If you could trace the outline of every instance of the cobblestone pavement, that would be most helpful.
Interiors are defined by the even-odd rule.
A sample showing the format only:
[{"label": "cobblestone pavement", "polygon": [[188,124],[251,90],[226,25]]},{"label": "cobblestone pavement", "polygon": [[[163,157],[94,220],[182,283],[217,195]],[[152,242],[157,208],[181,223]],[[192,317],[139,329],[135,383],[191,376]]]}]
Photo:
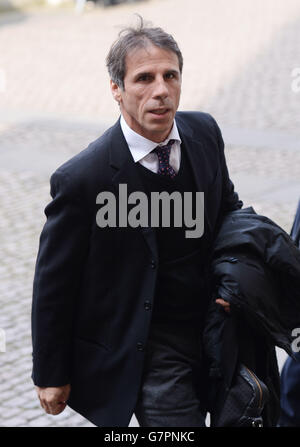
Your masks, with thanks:
[{"label": "cobblestone pavement", "polygon": [[[298,142],[300,135],[300,95],[291,89],[292,69],[300,67],[299,50],[300,5],[298,0],[212,0],[208,2],[200,0],[150,0],[107,8],[95,8],[77,16],[72,8],[26,11],[0,15],[0,205],[1,209],[0,232],[1,260],[0,269],[0,327],[6,331],[6,352],[0,352],[0,426],[93,426],[88,421],[68,408],[59,416],[46,415],[39,405],[31,379],[30,313],[33,273],[40,232],[45,219],[43,211],[49,200],[49,175],[58,165],[83,148],[117,118],[118,110],[110,95],[104,59],[111,42],[116,38],[119,26],[134,22],[133,12],[139,12],[146,19],[174,34],[184,53],[184,71],[181,109],[206,110],[217,119],[223,131],[230,174],[246,206],[252,205],[256,211],[269,217],[289,232],[300,195],[300,154]],[[286,357],[278,350],[280,365]],[[134,417],[130,425],[137,425]]]}]

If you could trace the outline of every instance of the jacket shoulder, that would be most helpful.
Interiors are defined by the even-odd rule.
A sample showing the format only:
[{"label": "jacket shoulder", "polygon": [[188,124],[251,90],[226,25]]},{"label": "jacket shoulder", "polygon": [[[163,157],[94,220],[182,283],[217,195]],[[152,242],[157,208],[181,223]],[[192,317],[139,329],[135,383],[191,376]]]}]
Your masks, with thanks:
[{"label": "jacket shoulder", "polygon": [[92,142],[83,150],[65,162],[56,169],[51,176],[51,183],[55,181],[58,178],[64,179],[64,183],[67,183],[72,190],[72,187],[85,189],[89,185],[103,181],[105,183],[108,174],[109,158],[109,149],[111,142],[111,136],[114,130],[115,126],[105,130],[104,134]]},{"label": "jacket shoulder", "polygon": [[55,172],[70,174],[86,170],[87,166],[92,165],[97,161],[103,159],[107,154],[109,145],[111,130],[113,129],[111,128],[107,130],[106,129],[105,133],[92,142],[84,149],[69,159],[57,168]]},{"label": "jacket shoulder", "polygon": [[216,129],[218,126],[215,119],[208,113],[197,111],[181,111],[176,113],[176,121],[180,123],[182,126],[186,126],[190,127],[195,131],[199,131],[197,130],[216,133]]}]

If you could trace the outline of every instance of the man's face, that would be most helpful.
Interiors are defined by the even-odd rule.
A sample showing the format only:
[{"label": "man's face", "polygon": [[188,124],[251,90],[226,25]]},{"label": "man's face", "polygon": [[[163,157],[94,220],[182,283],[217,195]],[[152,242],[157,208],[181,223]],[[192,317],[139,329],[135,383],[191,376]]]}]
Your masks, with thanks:
[{"label": "man's face", "polygon": [[173,52],[162,49],[150,44],[146,48],[142,48],[131,51],[126,57],[126,72],[124,80],[124,91],[111,80],[111,87],[114,98],[120,103],[121,112],[127,123],[134,131],[151,140],[157,142],[163,141],[168,135],[172,127],[175,114],[179,104],[181,89],[181,77],[177,55]]}]

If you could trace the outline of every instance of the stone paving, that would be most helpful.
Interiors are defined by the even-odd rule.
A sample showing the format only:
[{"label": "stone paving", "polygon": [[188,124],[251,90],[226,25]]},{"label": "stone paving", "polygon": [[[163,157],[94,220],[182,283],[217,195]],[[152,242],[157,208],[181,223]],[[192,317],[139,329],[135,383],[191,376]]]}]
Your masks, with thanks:
[{"label": "stone paving", "polygon": [[[6,352],[0,352],[0,426],[93,426],[88,421],[68,408],[58,416],[47,415],[40,407],[31,379],[30,311],[33,274],[40,232],[45,219],[43,211],[49,200],[49,176],[58,165],[85,147],[118,117],[118,110],[110,95],[104,60],[110,44],[116,37],[120,26],[133,22],[135,12],[174,34],[184,53],[184,71],[181,109],[203,110],[212,114],[221,125],[226,145],[226,154],[231,176],[246,206],[252,205],[256,211],[269,217],[289,232],[300,195],[300,151],[298,145],[300,134],[300,95],[291,89],[291,71],[300,65],[299,52],[300,6],[298,0],[212,0],[208,2],[200,0],[150,0],[111,7],[90,9],[79,15],[71,8],[24,11],[0,15],[0,73],[5,81],[0,88],[0,243],[2,256],[0,266],[0,327],[6,333]],[[286,357],[278,350],[280,366]],[[137,426],[134,416],[130,425]]]}]

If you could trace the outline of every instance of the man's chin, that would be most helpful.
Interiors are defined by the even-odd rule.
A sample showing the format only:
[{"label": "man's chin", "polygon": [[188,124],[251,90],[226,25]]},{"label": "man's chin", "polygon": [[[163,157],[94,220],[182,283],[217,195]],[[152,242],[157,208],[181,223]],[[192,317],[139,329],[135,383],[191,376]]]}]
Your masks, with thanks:
[{"label": "man's chin", "polygon": [[160,125],[154,124],[150,126],[148,126],[145,132],[144,131],[146,138],[156,142],[161,142],[165,140],[169,134],[172,128],[173,124],[173,122],[162,125],[161,123]]},{"label": "man's chin", "polygon": [[174,120],[174,116],[169,116],[171,115],[161,118],[153,117],[152,119],[152,115],[147,121],[145,128],[149,132],[156,132],[161,133],[170,132],[172,128]]}]

